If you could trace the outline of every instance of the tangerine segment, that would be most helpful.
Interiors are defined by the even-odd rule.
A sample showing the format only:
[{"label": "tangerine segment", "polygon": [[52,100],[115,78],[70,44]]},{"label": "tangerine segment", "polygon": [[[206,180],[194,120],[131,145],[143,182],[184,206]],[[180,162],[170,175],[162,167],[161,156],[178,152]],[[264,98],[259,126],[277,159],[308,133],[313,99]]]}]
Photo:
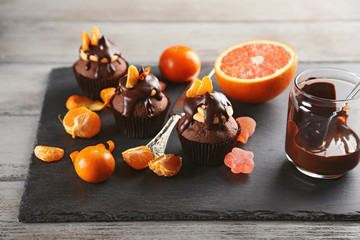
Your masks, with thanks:
[{"label": "tangerine segment", "polygon": [[130,88],[134,87],[134,86],[137,82],[139,77],[139,73],[137,68],[133,65],[130,65],[128,69],[127,77],[127,81],[125,86],[126,88]]},{"label": "tangerine segment", "polygon": [[191,98],[193,98],[197,96],[197,93],[198,89],[200,86],[202,82],[198,79],[196,79],[192,84],[190,88],[188,89],[186,93],[186,97]]},{"label": "tangerine segment", "polygon": [[80,107],[78,108],[72,109],[68,111],[63,120],[63,125],[67,133],[69,133],[74,139],[75,136],[83,138],[90,138],[94,136],[99,133],[101,127],[101,123],[100,118],[96,113],[90,110],[85,107]]},{"label": "tangerine segment", "polygon": [[149,162],[149,168],[155,173],[159,176],[161,176],[170,177],[175,175],[180,171],[182,164],[182,158],[174,155],[175,154],[164,154],[162,155],[157,157]]},{"label": "tangerine segment", "polygon": [[153,159],[153,155],[151,151],[148,147],[144,146],[138,146],[140,147],[131,148],[123,152],[122,153],[123,158],[126,163],[133,168],[139,170],[148,167],[148,163]]},{"label": "tangerine segment", "polygon": [[238,44],[226,50],[216,59],[214,67],[215,71],[215,75],[218,82],[223,91],[233,99],[244,102],[253,103],[265,102],[275,97],[285,90],[295,75],[298,61],[296,51],[289,46],[280,42],[268,40],[256,40]]},{"label": "tangerine segment", "polygon": [[111,176],[114,171],[115,167],[115,161],[112,154],[104,147],[99,144],[95,146],[90,146],[85,148],[79,152],[76,151],[69,155],[73,160],[74,167],[76,172],[80,178],[87,182],[96,183],[102,182],[106,180]]},{"label": "tangerine segment", "polygon": [[197,95],[205,95],[206,91],[207,92],[211,93],[213,90],[212,82],[210,78],[208,76],[204,76],[206,77],[203,77],[201,84],[197,91]]},{"label": "tangerine segment", "polygon": [[56,147],[54,147],[38,145],[38,146],[35,147],[34,152],[35,156],[39,159],[46,162],[51,162],[61,160],[64,154],[64,150],[60,148]]},{"label": "tangerine segment", "polygon": [[95,46],[97,45],[100,38],[100,31],[98,27],[94,26],[92,30],[91,39],[91,45]]},{"label": "tangerine segment", "polygon": [[80,107],[85,107],[93,111],[97,111],[102,110],[105,106],[104,104],[99,101],[94,101],[84,96],[74,95],[73,95],[69,97],[66,102],[66,106],[68,110],[74,109]]},{"label": "tangerine segment", "polygon": [[237,140],[243,143],[247,143],[249,137],[251,137],[255,131],[256,125],[256,124],[255,120],[250,117],[238,117],[237,119],[236,117],[236,122],[239,124],[241,131],[239,136]]},{"label": "tangerine segment", "polygon": [[82,34],[81,41],[82,45],[82,49],[84,52],[88,51],[90,43],[90,39],[89,35],[85,30]]}]

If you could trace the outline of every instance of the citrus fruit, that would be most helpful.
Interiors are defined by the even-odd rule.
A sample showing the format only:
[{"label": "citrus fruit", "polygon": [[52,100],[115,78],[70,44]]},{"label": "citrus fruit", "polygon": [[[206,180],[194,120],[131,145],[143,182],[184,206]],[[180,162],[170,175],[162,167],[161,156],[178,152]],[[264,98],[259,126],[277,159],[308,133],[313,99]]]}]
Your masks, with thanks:
[{"label": "citrus fruit", "polygon": [[153,155],[151,151],[148,147],[144,146],[138,146],[140,147],[131,148],[123,152],[122,153],[123,158],[126,163],[133,168],[139,170],[148,167],[148,163],[153,159]]},{"label": "citrus fruit", "polygon": [[102,182],[106,180],[111,176],[114,171],[115,167],[115,161],[110,151],[113,146],[114,148],[114,143],[111,141],[107,141],[109,142],[110,150],[106,149],[104,144],[99,144],[95,146],[89,146],[81,150],[80,152],[76,151],[70,154],[71,159],[73,160],[73,164],[76,172],[78,176],[82,179],[87,182],[93,183],[97,183]]},{"label": "citrus fruit", "polygon": [[85,107],[80,107],[73,109],[69,110],[65,116],[62,122],[66,132],[70,134],[74,139],[76,135],[77,136],[83,138],[90,138],[96,135],[100,131],[101,125],[100,117],[94,112]]},{"label": "citrus fruit", "polygon": [[254,155],[252,152],[243,150],[240,148],[233,148],[231,152],[228,153],[225,157],[224,162],[226,166],[230,167],[232,172],[237,174],[238,173],[244,173],[248,174],[252,172],[254,167],[254,164],[253,159]]},{"label": "citrus fruit", "polygon": [[240,117],[236,118],[236,122],[239,124],[241,131],[239,136],[237,140],[243,143],[247,143],[249,137],[251,137],[255,131],[256,124],[255,120],[250,117],[246,117],[246,116],[244,117]]},{"label": "citrus fruit", "polygon": [[219,55],[215,62],[214,68],[216,78],[222,90],[230,97],[238,101],[249,103],[258,103],[267,101],[274,98],[287,88],[294,76],[296,71],[298,61],[296,51],[289,46],[280,42],[268,40],[256,40],[238,44],[231,47]]},{"label": "citrus fruit", "polygon": [[51,162],[60,160],[63,156],[64,154],[64,150],[56,147],[44,146],[39,145],[35,147],[34,152],[35,156],[39,159],[46,162]]},{"label": "citrus fruit", "polygon": [[159,66],[161,74],[168,80],[172,82],[182,83],[183,82],[187,82],[193,80],[197,78],[200,71],[201,65],[201,61],[199,56],[195,50],[189,47],[180,45],[176,45],[168,48],[162,54],[159,61]]},{"label": "citrus fruit", "polygon": [[182,158],[174,155],[175,154],[164,154],[162,155],[157,157],[149,162],[149,168],[155,173],[159,176],[161,176],[170,177],[175,175],[179,172],[182,165]]}]

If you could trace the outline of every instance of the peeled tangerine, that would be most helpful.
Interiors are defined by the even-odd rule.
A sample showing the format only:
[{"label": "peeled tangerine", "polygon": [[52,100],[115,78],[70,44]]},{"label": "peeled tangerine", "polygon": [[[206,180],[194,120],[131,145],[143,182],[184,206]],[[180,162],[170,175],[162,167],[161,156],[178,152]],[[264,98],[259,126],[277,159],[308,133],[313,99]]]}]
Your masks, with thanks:
[{"label": "peeled tangerine", "polygon": [[69,110],[65,116],[62,123],[67,133],[69,133],[74,139],[75,136],[83,138],[90,138],[94,136],[100,132],[101,125],[100,117],[94,112],[85,107],[81,107]]},{"label": "peeled tangerine", "polygon": [[182,158],[178,157],[173,154],[164,154],[162,155],[157,157],[149,162],[149,168],[155,173],[159,176],[161,176],[170,177],[175,175],[179,172],[182,165]]},{"label": "peeled tangerine", "polygon": [[231,152],[228,153],[225,157],[224,161],[225,165],[226,165],[231,168],[231,171],[236,174],[239,173],[243,173],[248,174],[252,172],[254,167],[254,164],[253,159],[254,155],[252,152],[243,150],[240,148],[233,148]]},{"label": "peeled tangerine", "polygon": [[241,131],[241,132],[237,140],[243,143],[247,143],[249,137],[252,136],[255,130],[256,124],[255,120],[250,117],[238,117],[237,119],[236,117],[236,122],[240,125]]}]

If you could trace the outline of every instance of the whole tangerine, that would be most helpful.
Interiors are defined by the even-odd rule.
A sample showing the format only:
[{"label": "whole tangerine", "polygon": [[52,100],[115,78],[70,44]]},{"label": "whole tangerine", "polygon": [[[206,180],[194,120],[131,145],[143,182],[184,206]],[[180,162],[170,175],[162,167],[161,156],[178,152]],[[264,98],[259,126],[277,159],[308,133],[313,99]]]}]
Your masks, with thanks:
[{"label": "whole tangerine", "polygon": [[[115,167],[115,161],[113,156],[109,150],[107,150],[103,144],[99,144],[95,146],[89,146],[80,151],[81,152],[76,151],[70,154],[71,159],[73,160],[73,164],[76,172],[78,176],[82,179],[87,182],[93,183],[97,183],[102,182],[106,180],[111,176],[114,171]],[[114,145],[112,141],[109,141],[110,150],[112,150]]]},{"label": "whole tangerine", "polygon": [[197,52],[193,49],[189,47],[180,45],[176,45],[166,49],[162,54],[159,61],[159,66],[161,74],[168,80],[172,82],[180,83],[187,82],[198,78],[201,66],[201,61],[199,56]]}]

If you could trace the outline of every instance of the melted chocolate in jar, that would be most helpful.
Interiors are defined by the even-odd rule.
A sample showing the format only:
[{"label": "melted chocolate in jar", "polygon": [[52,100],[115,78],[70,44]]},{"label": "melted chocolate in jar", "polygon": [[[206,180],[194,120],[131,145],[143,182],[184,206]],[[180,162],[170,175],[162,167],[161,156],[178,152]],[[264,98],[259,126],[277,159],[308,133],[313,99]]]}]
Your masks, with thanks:
[{"label": "melted chocolate in jar", "polygon": [[[163,95],[160,89],[160,84],[158,79],[152,74],[148,74],[143,81],[139,79],[133,88],[126,88],[127,75],[120,79],[120,85],[117,90],[117,94],[124,94],[124,105],[123,116],[130,116],[134,110],[135,105],[141,101],[143,102],[147,113],[150,117],[154,115],[154,111],[152,108],[152,104],[151,99],[154,98],[159,101],[162,99]],[[151,93],[154,89],[157,93],[151,98]],[[144,72],[143,66],[138,73],[140,74]]]},{"label": "melted chocolate in jar", "polygon": [[194,120],[193,115],[197,113],[197,108],[205,105],[204,113],[204,117],[205,123],[208,129],[214,127],[213,121],[215,115],[219,120],[219,126],[222,127],[224,122],[228,120],[229,116],[227,112],[227,107],[232,105],[222,93],[216,92],[210,92],[212,93],[207,92],[205,95],[201,95],[194,98],[186,98],[184,102],[184,106],[185,120],[182,125],[178,126],[181,134]]},{"label": "melted chocolate in jar", "polygon": [[[103,35],[99,40],[98,45],[95,46],[91,45],[89,46],[89,50],[84,53],[87,55],[88,62],[85,68],[87,71],[91,69],[91,64],[93,63],[89,60],[90,56],[90,55],[94,55],[98,57],[99,64],[95,72],[95,78],[101,78],[100,74],[102,69],[102,66],[105,65],[108,73],[113,74],[115,71],[115,67],[112,65],[111,58],[116,55],[120,57],[121,59],[121,53],[118,47],[117,47],[110,41],[105,37]],[[109,61],[106,63],[101,63],[100,60],[104,58],[105,58]],[[118,60],[116,61],[120,64],[122,63]]]},{"label": "melted chocolate in jar", "polygon": [[[359,149],[360,140],[356,133],[347,125],[347,116],[346,111],[339,111],[334,117],[332,113],[336,112],[336,103],[330,104],[325,107],[318,105],[313,101],[309,102],[307,97],[301,96],[297,96],[298,106],[290,108],[286,140],[286,151],[295,164],[308,171],[325,175],[335,175],[342,174],[352,169],[358,164],[360,156]],[[310,95],[328,99],[336,99],[336,95],[335,86],[330,83],[322,82],[318,83],[307,84],[301,89]],[[295,106],[290,96],[289,106]]]}]

